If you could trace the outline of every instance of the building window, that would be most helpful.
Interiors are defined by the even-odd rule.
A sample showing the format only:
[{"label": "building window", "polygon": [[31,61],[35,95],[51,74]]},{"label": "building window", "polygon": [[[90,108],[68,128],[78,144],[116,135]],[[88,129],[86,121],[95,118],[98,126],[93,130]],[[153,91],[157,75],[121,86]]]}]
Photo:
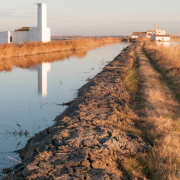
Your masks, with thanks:
[{"label": "building window", "polygon": [[12,36],[10,36],[10,42],[12,42]]}]

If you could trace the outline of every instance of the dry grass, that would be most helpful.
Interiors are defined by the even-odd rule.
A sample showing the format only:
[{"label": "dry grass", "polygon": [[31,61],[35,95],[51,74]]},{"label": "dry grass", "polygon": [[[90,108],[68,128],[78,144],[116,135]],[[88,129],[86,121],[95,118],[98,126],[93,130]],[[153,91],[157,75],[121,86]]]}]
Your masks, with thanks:
[{"label": "dry grass", "polygon": [[12,57],[26,56],[31,55],[45,53],[54,52],[58,52],[66,50],[72,50],[87,49],[87,47],[96,46],[107,43],[118,42],[122,41],[122,39],[118,38],[113,38],[110,37],[106,38],[97,39],[93,38],[85,39],[80,39],[64,41],[57,41],[45,43],[39,42],[32,42],[21,44],[4,44],[0,45],[0,59],[2,59]]},{"label": "dry grass", "polygon": [[179,68],[180,66],[180,48],[178,44],[174,44],[168,47],[161,45],[157,46],[154,42],[150,42],[145,44],[145,49],[149,52],[147,53],[152,53],[154,59],[158,59],[159,63],[159,65],[163,66],[166,70],[169,70],[175,68]]},{"label": "dry grass", "polygon": [[171,41],[180,41],[180,36],[173,35],[171,36],[170,37]]},{"label": "dry grass", "polygon": [[164,47],[163,45],[159,46],[154,43],[150,42],[152,43],[146,43],[145,45],[145,49],[148,55],[154,60],[153,62],[157,68],[158,71],[163,75],[167,82],[169,86],[174,92],[176,95],[176,97],[180,99],[180,46],[177,44],[172,45],[169,47]]},{"label": "dry grass", "polygon": [[135,108],[139,115],[139,122],[138,124],[144,138],[145,138],[151,143],[152,147],[146,152],[136,155],[136,157],[128,157],[122,160],[121,164],[128,174],[132,177],[146,177],[153,180],[176,180],[180,179],[180,118],[180,106],[176,99],[174,95],[168,87],[166,83],[162,81],[161,77],[162,75],[153,69],[148,60],[142,56],[140,62],[139,75],[140,73],[140,85],[137,93],[142,97],[140,103],[136,103],[136,107]]},{"label": "dry grass", "polygon": [[128,73],[126,77],[125,81],[127,85],[127,86],[131,93],[135,93],[136,92],[138,87],[139,77],[137,69],[138,64],[136,59],[134,63],[133,62],[133,67],[132,67],[128,69]]},{"label": "dry grass", "polygon": [[[97,47],[105,44],[109,44],[109,45],[113,43],[119,42],[119,39],[116,39],[109,38],[105,39],[97,39],[99,40],[93,39],[78,40],[66,41],[68,42],[61,41],[46,43],[42,44],[44,43],[35,42],[37,43],[17,44],[8,44],[0,45],[0,48],[2,48],[1,54],[0,55],[8,57],[9,58],[6,58],[0,59],[0,71],[11,71],[14,66],[23,68],[32,67],[36,66],[37,63],[40,64],[44,62],[52,62],[58,60],[62,60],[70,57],[75,56],[79,58],[83,58],[87,54],[87,50],[96,48]],[[54,48],[48,48],[51,44]],[[13,58],[12,55],[13,55],[11,51],[15,52]],[[47,51],[45,51],[45,48],[47,48]],[[19,57],[18,55],[19,52]]]}]

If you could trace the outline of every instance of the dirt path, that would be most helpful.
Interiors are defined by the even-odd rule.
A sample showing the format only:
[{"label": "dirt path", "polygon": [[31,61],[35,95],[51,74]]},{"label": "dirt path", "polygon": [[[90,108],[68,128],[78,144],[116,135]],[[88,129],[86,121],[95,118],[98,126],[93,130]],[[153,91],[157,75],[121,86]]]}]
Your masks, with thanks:
[{"label": "dirt path", "polygon": [[140,46],[137,50],[137,52],[139,59],[140,90],[141,98],[141,105],[140,109],[138,113],[141,119],[141,123],[140,125],[145,137],[148,139],[152,146],[148,153],[142,154],[139,158],[139,162],[141,162],[140,168],[136,173],[142,174],[151,179],[163,180],[166,179],[172,180],[176,179],[180,179],[179,166],[180,159],[179,155],[180,149],[179,144],[180,140],[179,135],[180,135],[179,130],[180,114],[179,110],[180,108],[179,104],[171,90],[168,88],[167,83],[162,81],[161,73],[156,72],[149,60],[145,55],[143,50]]}]

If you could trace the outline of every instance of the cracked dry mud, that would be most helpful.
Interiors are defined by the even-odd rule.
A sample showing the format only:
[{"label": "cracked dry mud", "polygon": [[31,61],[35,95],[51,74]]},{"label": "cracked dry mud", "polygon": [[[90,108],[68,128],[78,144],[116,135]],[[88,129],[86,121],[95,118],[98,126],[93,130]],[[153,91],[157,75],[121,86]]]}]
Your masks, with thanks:
[{"label": "cracked dry mud", "polygon": [[23,164],[18,164],[10,175],[5,179],[22,180],[20,179],[35,180],[51,180],[49,179],[64,180],[93,179],[104,180],[129,179],[126,175],[121,167],[121,160],[125,157],[131,155],[131,156],[143,151],[148,148],[148,143],[138,136],[124,131],[121,128],[122,123],[128,127],[136,127],[131,120],[127,118],[129,114],[133,114],[132,110],[128,107],[129,97],[124,80],[127,74],[128,68],[132,65],[133,61],[129,54],[136,49],[137,43],[136,43],[128,47],[99,73],[96,77],[91,80],[79,90],[78,97],[76,101],[72,104],[59,116],[55,120],[55,124],[29,139],[26,146],[19,151]]}]

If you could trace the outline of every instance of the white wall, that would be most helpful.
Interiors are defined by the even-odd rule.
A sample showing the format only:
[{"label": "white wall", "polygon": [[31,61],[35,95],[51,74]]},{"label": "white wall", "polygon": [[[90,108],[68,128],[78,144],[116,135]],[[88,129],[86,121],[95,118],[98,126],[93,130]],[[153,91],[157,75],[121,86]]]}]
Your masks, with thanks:
[{"label": "white wall", "polygon": [[10,31],[6,31],[4,32],[0,32],[0,44],[6,43],[10,43]]},{"label": "white wall", "polygon": [[134,38],[138,38],[138,35],[132,35],[132,40]]},{"label": "white wall", "polygon": [[51,41],[50,36],[51,36],[50,32],[50,28],[46,28],[46,29],[42,31],[42,42],[50,42]]},{"label": "white wall", "polygon": [[29,41],[29,31],[11,31],[10,34],[11,37],[12,35],[12,43],[25,43]]},{"label": "white wall", "polygon": [[154,34],[151,32],[147,32],[147,38],[152,38],[150,37]]},{"label": "white wall", "polygon": [[[36,27],[30,27],[29,30],[29,41],[38,41],[39,38],[39,42],[41,38],[39,37],[38,39],[38,28]],[[40,30],[39,31],[40,33]]]},{"label": "white wall", "polygon": [[50,32],[50,28],[47,27],[47,5],[44,3],[38,3],[37,6],[38,15],[37,20],[37,30],[38,28],[37,37],[37,41],[48,42],[51,40],[50,37],[51,36]]},{"label": "white wall", "polygon": [[144,34],[139,34],[139,37],[147,37],[147,33],[142,33]]},{"label": "white wall", "polygon": [[152,41],[160,41],[169,42],[170,41],[170,37],[161,36],[159,37],[155,35],[152,35],[151,38]]},{"label": "white wall", "polygon": [[169,42],[170,41],[170,37],[157,37],[156,35],[156,41],[160,41]]},{"label": "white wall", "polygon": [[45,29],[47,26],[47,5],[44,3],[38,3],[37,6],[37,10],[38,14],[37,19],[37,27],[40,29]]}]

